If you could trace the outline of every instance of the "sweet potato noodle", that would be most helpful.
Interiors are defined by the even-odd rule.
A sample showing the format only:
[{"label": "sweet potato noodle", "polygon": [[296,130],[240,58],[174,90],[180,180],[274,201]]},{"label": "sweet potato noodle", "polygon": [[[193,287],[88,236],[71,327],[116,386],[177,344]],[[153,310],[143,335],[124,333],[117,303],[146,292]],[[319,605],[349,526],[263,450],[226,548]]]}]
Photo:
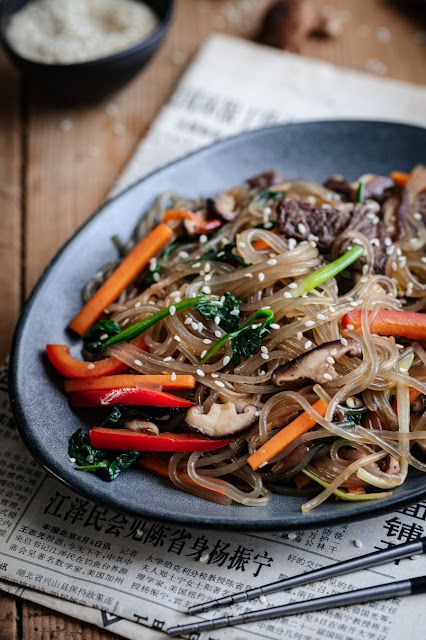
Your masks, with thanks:
[{"label": "sweet potato noodle", "polygon": [[[323,186],[309,180],[279,180],[261,176],[227,192],[228,208],[224,214],[219,201],[187,200],[165,192],[139,224],[133,241],[124,246],[116,239],[123,256],[161,220],[166,209],[187,210],[223,220],[212,234],[190,234],[191,226],[173,221],[175,236],[168,244],[177,241],[159,270],[151,263],[155,278],[146,286],[143,273],[105,311],[123,330],[169,306],[203,293],[224,296],[227,291],[240,300],[239,327],[248,323],[257,310],[272,310],[274,322],[254,353],[234,365],[232,341],[225,342],[205,364],[200,363],[207,350],[227,333],[217,321],[203,317],[194,306],[168,316],[144,332],[148,352],[124,341],[113,345],[105,352],[142,374],[191,374],[197,381],[195,390],[179,394],[202,406],[206,415],[214,404],[234,403],[239,414],[246,404],[257,407],[257,418],[248,429],[237,434],[229,445],[213,452],[177,453],[166,457],[171,481],[180,489],[221,504],[266,505],[274,492],[300,496],[317,494],[321,484],[325,489],[302,507],[305,512],[332,495],[355,500],[390,495],[384,491],[404,483],[409,465],[426,472],[426,415],[422,401],[426,393],[426,353],[420,339],[415,340],[396,332],[380,335],[370,329],[377,314],[384,310],[423,312],[426,307],[426,236],[425,169],[417,166],[405,186],[396,184],[390,178],[367,175],[352,185],[341,178],[332,178]],[[273,371],[315,348],[338,340],[343,345],[352,339],[360,345],[359,355],[326,356],[335,373],[318,380],[303,373],[278,388],[273,381]],[[254,472],[246,459],[304,411],[314,419],[314,426],[296,438]],[[296,298],[288,294],[305,278],[355,245],[364,248],[363,256],[346,271],[328,279]],[[87,300],[117,265],[108,263],[88,284],[84,292]],[[321,237],[318,226],[326,228],[334,215],[337,222],[334,238]],[[360,311],[360,327],[342,321],[345,315]],[[320,398],[329,405],[323,417],[311,407]],[[176,430],[188,430],[183,417],[173,418]]]}]

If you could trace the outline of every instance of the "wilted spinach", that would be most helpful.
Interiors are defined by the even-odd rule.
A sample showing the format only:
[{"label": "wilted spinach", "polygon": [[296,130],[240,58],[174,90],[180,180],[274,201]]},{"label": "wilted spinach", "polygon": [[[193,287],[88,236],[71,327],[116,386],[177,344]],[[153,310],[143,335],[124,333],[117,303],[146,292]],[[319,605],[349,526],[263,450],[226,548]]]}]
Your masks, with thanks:
[{"label": "wilted spinach", "polygon": [[201,314],[205,318],[209,319],[220,318],[220,327],[227,333],[238,329],[239,323],[239,313],[235,313],[239,310],[240,301],[231,293],[225,292],[221,299],[217,300],[204,301],[196,305],[195,307]]},{"label": "wilted spinach", "polygon": [[120,333],[121,329],[117,322],[109,320],[101,320],[97,322],[87,330],[83,338],[83,347],[85,351],[92,353],[97,353],[102,350],[104,345],[109,338]]}]

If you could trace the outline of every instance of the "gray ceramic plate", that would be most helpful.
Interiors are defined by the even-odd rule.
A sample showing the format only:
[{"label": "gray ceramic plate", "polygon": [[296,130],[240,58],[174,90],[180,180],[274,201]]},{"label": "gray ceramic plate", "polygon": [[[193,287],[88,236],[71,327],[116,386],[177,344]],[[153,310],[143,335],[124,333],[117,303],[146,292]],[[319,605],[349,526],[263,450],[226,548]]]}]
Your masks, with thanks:
[{"label": "gray ceramic plate", "polygon": [[64,328],[81,306],[80,292],[87,279],[104,263],[116,256],[110,237],[117,233],[123,240],[129,237],[141,214],[149,208],[158,194],[169,189],[191,197],[212,194],[267,169],[276,168],[289,177],[308,177],[321,181],[333,173],[340,173],[352,180],[366,172],[389,173],[391,169],[409,170],[425,156],[426,130],[410,126],[380,122],[331,121],[280,126],[253,132],[220,142],[174,163],[150,175],[107,204],[90,219],[62,249],[45,272],[27,304],[16,331],[11,362],[10,391],[12,406],[24,442],[36,460],[55,477],[79,493],[103,505],[138,516],[207,527],[253,530],[306,528],[365,518],[413,502],[426,495],[426,478],[412,472],[403,487],[396,489],[391,497],[376,503],[347,503],[331,500],[304,516],[300,510],[302,499],[275,495],[268,506],[260,508],[217,505],[177,491],[168,481],[134,470],[123,473],[114,483],[107,483],[90,474],[74,471],[67,454],[68,437],[80,426],[89,427],[88,417],[69,408],[60,379],[45,360],[45,343],[74,344]]}]

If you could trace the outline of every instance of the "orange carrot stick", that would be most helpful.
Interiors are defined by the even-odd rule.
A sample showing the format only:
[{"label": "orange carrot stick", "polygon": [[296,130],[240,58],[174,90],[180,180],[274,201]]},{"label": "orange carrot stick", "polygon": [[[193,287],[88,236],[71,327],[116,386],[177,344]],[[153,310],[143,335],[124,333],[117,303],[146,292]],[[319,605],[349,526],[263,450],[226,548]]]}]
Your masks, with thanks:
[{"label": "orange carrot stick", "polygon": [[[399,186],[406,186],[409,181],[414,177],[412,174],[400,171],[395,171],[391,172],[391,177],[395,183]],[[423,187],[422,191],[426,191],[426,187]]]},{"label": "orange carrot stick", "polygon": [[64,385],[66,393],[71,393],[75,391],[125,388],[133,388],[142,385],[161,385],[163,389],[167,390],[172,389],[191,389],[195,387],[195,378],[190,375],[176,375],[174,380],[171,375],[148,375],[124,374],[122,375],[109,375],[96,378],[82,379],[71,379],[65,381]]},{"label": "orange carrot stick", "polygon": [[134,279],[163,246],[173,236],[173,232],[166,224],[160,224],[155,228],[142,240],[136,246],[129,255],[124,258],[122,262],[108,279],[95,293],[70,323],[69,327],[79,335],[83,335],[101,315],[106,306],[114,301],[118,296]]},{"label": "orange carrot stick", "polygon": [[304,474],[300,472],[298,472],[293,478],[297,488],[299,490],[306,488],[311,485],[315,482],[310,478]]},{"label": "orange carrot stick", "polygon": [[[250,456],[247,460],[253,470],[255,470],[268,463],[273,457],[279,453],[289,444],[298,437],[313,427],[316,423],[315,419],[310,417],[310,415],[305,411],[293,421],[286,426]],[[325,415],[328,405],[324,400],[320,399],[311,406],[318,413],[322,416]]]},{"label": "orange carrot stick", "polygon": [[[414,402],[421,394],[421,392],[416,389],[412,388],[409,391],[409,401],[410,405],[414,403]],[[395,399],[392,405],[392,408],[395,413],[397,413],[397,400]]]},{"label": "orange carrot stick", "polygon": [[[426,340],[426,314],[417,312],[412,312],[400,310],[380,310],[375,313],[373,321],[369,321],[370,331],[377,334],[387,336],[402,336],[410,339],[419,340]],[[361,331],[361,311],[351,311],[343,316],[342,321],[342,326],[350,330]],[[368,312],[369,319],[373,312]]]}]

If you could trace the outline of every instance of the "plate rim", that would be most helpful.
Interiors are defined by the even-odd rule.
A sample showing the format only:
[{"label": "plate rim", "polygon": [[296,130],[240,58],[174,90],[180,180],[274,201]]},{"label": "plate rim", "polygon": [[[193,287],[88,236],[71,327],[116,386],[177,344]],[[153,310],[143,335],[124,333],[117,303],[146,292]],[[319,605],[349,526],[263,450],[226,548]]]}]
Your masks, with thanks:
[{"label": "plate rim", "polygon": [[130,508],[126,507],[122,508],[113,501],[106,498],[102,495],[95,495],[95,490],[76,487],[50,467],[38,450],[32,447],[29,423],[20,404],[17,381],[18,375],[18,348],[27,320],[40,289],[62,255],[79,234],[110,205],[120,199],[127,193],[158,174],[196,156],[200,156],[217,148],[223,149],[237,141],[249,140],[269,131],[313,126],[318,127],[331,124],[344,125],[374,125],[406,129],[417,129],[423,133],[426,127],[396,121],[360,119],[327,119],[295,122],[264,127],[239,133],[216,141],[177,158],[151,171],[106,201],[85,220],[58,250],[43,271],[25,303],[15,328],[10,351],[8,389],[12,412],[18,432],[30,454],[48,475],[79,495],[101,506],[136,517],[145,517],[151,520],[189,526],[219,530],[228,529],[234,531],[269,531],[306,529],[337,524],[341,522],[354,522],[395,511],[399,508],[413,503],[426,496],[426,484],[410,491],[409,495],[392,496],[381,501],[354,504],[352,510],[347,512],[325,513],[315,510],[314,517],[299,512],[295,521],[291,514],[289,522],[264,522],[260,511],[259,519],[241,523],[230,517],[203,516],[201,521],[193,513],[172,514],[148,507]]}]

